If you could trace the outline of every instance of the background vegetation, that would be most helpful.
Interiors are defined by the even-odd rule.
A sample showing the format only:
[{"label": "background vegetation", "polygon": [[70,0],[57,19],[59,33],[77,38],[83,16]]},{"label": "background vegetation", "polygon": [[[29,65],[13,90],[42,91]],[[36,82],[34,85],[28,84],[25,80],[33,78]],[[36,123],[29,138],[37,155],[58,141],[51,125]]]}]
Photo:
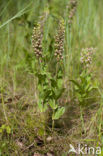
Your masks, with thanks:
[{"label": "background vegetation", "polygon": [[[103,137],[103,113],[102,115],[103,107],[102,108],[103,101],[103,76],[102,71],[103,67],[103,63],[102,59],[103,55],[102,51],[103,49],[103,14],[102,12],[103,0],[77,0],[77,9],[71,24],[68,23],[70,18],[69,4],[69,0],[24,0],[20,1],[14,0],[0,0],[0,155],[6,156],[19,155],[36,156],[35,152],[49,156],[48,154],[60,156],[58,155],[66,156],[70,143],[76,146],[78,142],[94,146],[101,146],[102,149]],[[49,67],[49,72],[55,74],[56,64],[55,56],[53,58],[54,46],[54,37],[58,28],[59,22],[63,20],[65,29],[64,49],[62,66],[63,66],[62,78],[64,90],[58,101],[58,107],[65,107],[65,114],[58,120],[56,120],[55,125],[52,130],[51,109],[41,114],[38,108],[38,79],[35,73],[40,65],[36,66],[36,59],[32,45],[32,35],[34,26],[36,27],[39,22],[45,20],[44,33],[44,38],[43,47],[46,54],[48,56],[46,62]],[[82,48],[89,48],[91,47],[96,48],[90,69],[89,74],[80,75],[85,69],[80,61]]]}]

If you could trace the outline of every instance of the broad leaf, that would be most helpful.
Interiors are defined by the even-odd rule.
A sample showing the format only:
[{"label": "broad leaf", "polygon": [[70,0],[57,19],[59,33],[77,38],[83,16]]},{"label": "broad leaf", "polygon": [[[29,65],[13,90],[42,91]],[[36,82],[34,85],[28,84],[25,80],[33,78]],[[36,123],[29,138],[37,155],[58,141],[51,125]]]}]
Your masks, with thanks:
[{"label": "broad leaf", "polygon": [[39,100],[38,105],[39,109],[41,112],[45,112],[46,111],[48,107],[47,108],[47,104],[43,104],[43,101],[41,100]]},{"label": "broad leaf", "polygon": [[58,109],[52,116],[52,120],[56,120],[60,118],[64,113],[65,112],[65,108],[63,107],[59,108]]},{"label": "broad leaf", "polygon": [[58,105],[55,104],[55,100],[51,100],[49,103],[50,107],[54,110],[58,108]]}]

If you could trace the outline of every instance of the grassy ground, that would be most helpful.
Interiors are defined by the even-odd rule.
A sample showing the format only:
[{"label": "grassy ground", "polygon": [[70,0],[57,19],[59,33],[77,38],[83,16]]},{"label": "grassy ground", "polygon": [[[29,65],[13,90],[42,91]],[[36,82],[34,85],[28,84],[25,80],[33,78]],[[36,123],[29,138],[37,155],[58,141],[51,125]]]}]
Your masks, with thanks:
[{"label": "grassy ground", "polygon": [[[103,127],[102,100],[103,76],[102,71],[103,67],[103,63],[102,59],[103,55],[102,51],[103,47],[103,18],[102,7],[103,3],[102,0],[97,1],[95,0],[78,0],[77,10],[72,23],[71,30],[68,25],[68,20],[69,14],[67,10],[69,0],[56,0],[50,1],[36,0],[26,1],[28,0],[18,1],[7,0],[5,1],[1,0],[0,3],[0,109],[0,155],[5,156],[36,156],[35,152],[49,156],[47,153],[56,156],[65,156],[70,147],[69,146],[70,143],[75,146],[79,143],[85,144],[96,147],[100,146],[102,150],[103,134]],[[63,95],[60,99],[60,105],[65,105],[66,111],[62,117],[57,122],[56,120],[54,131],[52,132],[50,123],[46,122],[46,137],[44,134],[43,117],[39,112],[37,106],[37,80],[35,76],[35,58],[32,46],[31,38],[34,25],[36,25],[39,19],[43,20],[42,16],[47,16],[45,30],[46,47],[49,54],[53,48],[52,41],[53,41],[53,37],[58,26],[58,22],[61,18],[64,19],[65,25],[65,53],[64,66],[65,74],[63,78],[64,84],[66,89]],[[74,88],[74,85],[68,80],[75,80],[79,79],[81,70],[80,59],[80,53],[83,48],[87,48],[92,47],[97,48],[92,64],[93,82],[95,79],[98,85],[98,90],[93,91],[89,97],[91,100],[87,101],[88,103],[83,111],[83,116],[81,114]],[[47,112],[46,116],[48,121],[49,116]],[[55,65],[51,67],[54,71]],[[47,140],[49,136],[50,141]]]}]

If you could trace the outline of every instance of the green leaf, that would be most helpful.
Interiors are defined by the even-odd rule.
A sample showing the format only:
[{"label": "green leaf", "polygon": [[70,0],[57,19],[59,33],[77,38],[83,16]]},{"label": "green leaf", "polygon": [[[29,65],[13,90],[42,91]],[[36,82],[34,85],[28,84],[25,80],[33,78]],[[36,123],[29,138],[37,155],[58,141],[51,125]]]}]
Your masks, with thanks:
[{"label": "green leaf", "polygon": [[96,79],[93,84],[93,89],[98,89],[99,83]]},{"label": "green leaf", "polygon": [[43,111],[41,112],[45,112],[48,108],[46,102],[43,106],[43,110],[42,108]]},{"label": "green leaf", "polygon": [[51,86],[53,87],[57,87],[57,81],[52,78],[51,81]]},{"label": "green leaf", "polygon": [[47,108],[47,104],[43,104],[43,101],[41,100],[39,100],[38,105],[39,109],[41,112],[45,112],[46,111],[48,107]]},{"label": "green leaf", "polygon": [[42,85],[39,84],[38,87],[38,89],[41,93],[43,90],[43,89]]},{"label": "green leaf", "polygon": [[72,82],[80,89],[82,90],[82,89],[80,85],[77,81],[73,80],[69,80]]},{"label": "green leaf", "polygon": [[61,70],[59,70],[57,74],[57,78],[62,78],[63,74]]},{"label": "green leaf", "polygon": [[94,89],[91,85],[88,89],[88,93],[89,92]]},{"label": "green leaf", "polygon": [[91,86],[90,84],[86,84],[85,86],[84,84],[84,88],[85,92],[89,92],[88,91]]},{"label": "green leaf", "polygon": [[61,88],[63,84],[63,80],[62,79],[58,79],[57,82],[58,88]]},{"label": "green leaf", "polygon": [[83,102],[81,101],[83,100],[81,94],[77,92],[77,94],[76,94],[79,101],[79,102]]},{"label": "green leaf", "polygon": [[58,109],[52,116],[52,120],[56,120],[60,118],[64,113],[65,112],[65,108],[63,107],[59,108]]},{"label": "green leaf", "polygon": [[3,125],[0,127],[4,130],[6,127],[5,123],[4,125]]},{"label": "green leaf", "polygon": [[0,133],[4,132],[3,131],[1,127],[0,129]]},{"label": "green leaf", "polygon": [[57,100],[61,97],[65,90],[65,88],[62,88],[58,90],[57,88],[54,92],[55,92],[55,99]]},{"label": "green leaf", "polygon": [[7,134],[10,134],[11,132],[11,128],[8,126],[7,125],[6,130]]},{"label": "green leaf", "polygon": [[58,105],[55,104],[55,100],[51,100],[49,103],[50,107],[54,110],[58,108]]},{"label": "green leaf", "polygon": [[53,91],[49,88],[48,87],[45,91],[44,89],[43,96],[42,98],[46,100],[47,99],[51,99],[54,95],[53,96]]}]

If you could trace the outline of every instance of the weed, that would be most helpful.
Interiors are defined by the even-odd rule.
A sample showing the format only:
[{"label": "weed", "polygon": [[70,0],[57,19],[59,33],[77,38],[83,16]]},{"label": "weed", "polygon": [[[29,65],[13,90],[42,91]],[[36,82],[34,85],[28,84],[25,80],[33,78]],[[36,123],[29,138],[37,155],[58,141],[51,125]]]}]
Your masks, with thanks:
[{"label": "weed", "polygon": [[[38,45],[39,49],[38,51],[36,48],[34,48],[36,55],[39,59],[42,56],[41,61],[38,62],[37,68],[35,74],[35,75],[38,79],[38,92],[39,90],[38,97],[38,106],[41,112],[46,112],[49,106],[52,110],[52,131],[54,128],[54,120],[56,120],[60,118],[64,113],[65,112],[65,108],[64,107],[60,107],[58,103],[58,100],[61,96],[64,91],[63,84],[63,73],[60,67],[58,69],[58,61],[56,64],[56,70],[57,68],[55,75],[53,75],[53,73],[49,71],[49,66],[47,62],[45,62],[45,54],[43,57],[43,53],[41,56],[42,51],[41,53],[40,51],[42,47],[43,46],[39,46]],[[63,35],[64,33],[62,29],[60,30],[59,31],[59,37],[56,36],[56,46],[55,53],[59,62],[61,61],[59,59],[63,57],[61,57],[63,42]],[[37,47],[37,45],[36,45],[38,41],[36,40],[35,44],[34,42],[36,37],[37,38],[37,33],[33,34],[33,45],[36,47]],[[37,30],[36,27],[35,30]],[[58,49],[59,47],[60,49],[60,50]],[[40,44],[42,45],[42,43]]]}]

